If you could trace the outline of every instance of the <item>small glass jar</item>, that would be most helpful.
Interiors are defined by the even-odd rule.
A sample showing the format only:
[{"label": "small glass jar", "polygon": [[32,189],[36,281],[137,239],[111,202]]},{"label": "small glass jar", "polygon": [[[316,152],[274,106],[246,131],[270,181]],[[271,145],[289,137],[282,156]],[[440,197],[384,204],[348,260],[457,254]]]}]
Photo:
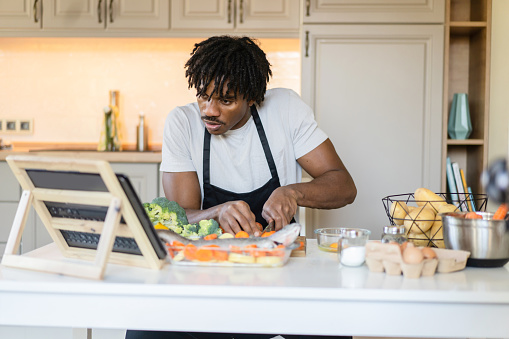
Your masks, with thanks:
[{"label": "small glass jar", "polygon": [[396,226],[398,225],[392,226],[385,226],[383,232],[382,238],[381,241],[382,243],[397,242],[398,244],[402,244],[408,240],[406,236],[406,231],[404,226]]},{"label": "small glass jar", "polygon": [[369,239],[370,231],[366,229],[350,228],[346,228],[340,235],[338,242],[338,258],[340,263],[345,266],[359,266],[363,265],[365,258],[365,245]]}]

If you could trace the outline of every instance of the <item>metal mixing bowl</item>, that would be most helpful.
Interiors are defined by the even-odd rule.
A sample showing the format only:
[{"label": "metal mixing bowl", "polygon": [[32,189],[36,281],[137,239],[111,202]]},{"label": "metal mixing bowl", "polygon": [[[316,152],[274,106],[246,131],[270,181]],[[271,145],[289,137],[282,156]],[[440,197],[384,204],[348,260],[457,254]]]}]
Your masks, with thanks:
[{"label": "metal mixing bowl", "polygon": [[493,213],[483,212],[476,212],[484,218],[480,219],[464,219],[466,212],[452,212],[440,214],[443,224],[443,234],[445,246],[447,249],[471,251],[471,253],[466,266],[485,267],[499,267],[505,265],[509,260],[509,221],[507,216],[504,220],[492,220]]}]

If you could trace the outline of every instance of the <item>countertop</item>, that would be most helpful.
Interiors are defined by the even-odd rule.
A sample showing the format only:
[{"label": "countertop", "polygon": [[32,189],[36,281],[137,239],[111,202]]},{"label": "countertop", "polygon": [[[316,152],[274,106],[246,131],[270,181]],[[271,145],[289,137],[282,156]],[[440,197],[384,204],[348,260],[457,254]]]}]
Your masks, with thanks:
[{"label": "countertop", "polygon": [[[414,279],[369,272],[366,266],[354,268],[340,267],[335,254],[319,251],[315,240],[308,240],[307,257],[291,257],[283,268],[197,267],[165,265],[161,271],[108,264],[103,281],[93,281],[4,267],[0,267],[0,325],[123,329],[128,328],[191,331],[225,331],[251,333],[270,333],[404,337],[440,337],[501,338],[509,334],[509,272],[507,268],[467,268],[462,271]],[[50,244],[29,254],[62,260],[56,246]]]},{"label": "countertop", "polygon": [[17,143],[12,148],[0,150],[0,161],[4,161],[8,155],[32,155],[56,157],[73,157],[93,159],[104,160],[111,162],[156,163],[161,163],[161,149],[160,145],[155,145],[148,151],[141,152],[135,151],[133,145],[126,145],[123,151],[113,152],[100,152],[96,150],[96,145],[90,144],[78,144],[42,143]]}]

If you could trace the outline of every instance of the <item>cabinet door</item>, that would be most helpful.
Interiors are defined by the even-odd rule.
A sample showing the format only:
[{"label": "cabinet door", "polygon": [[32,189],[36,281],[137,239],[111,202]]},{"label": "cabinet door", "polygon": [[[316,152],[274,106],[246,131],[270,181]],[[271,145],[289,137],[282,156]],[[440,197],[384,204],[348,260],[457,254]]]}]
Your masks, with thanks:
[{"label": "cabinet door", "polygon": [[388,222],[381,199],[388,195],[414,192],[417,187],[426,187],[434,191],[440,189],[443,56],[443,25],[304,25],[302,43],[302,97],[313,108],[319,125],[329,136],[357,186],[358,196],[353,204],[337,210],[313,210],[313,224],[317,227],[359,227],[372,229],[372,239],[380,239],[382,229]]},{"label": "cabinet door", "polygon": [[43,14],[43,27],[46,29],[71,29],[104,30],[106,23],[106,0],[68,0],[64,1],[56,0],[45,0]]},{"label": "cabinet door", "polygon": [[136,0],[108,0],[107,3],[107,26],[108,30],[125,29],[151,30],[158,29],[169,29],[170,25],[169,20],[169,0],[146,0],[142,1]]},{"label": "cabinet door", "polygon": [[17,1],[0,1],[0,29],[6,28],[21,29],[37,29],[41,28],[41,6],[42,0],[19,0]]},{"label": "cabinet door", "polygon": [[19,184],[17,180],[6,161],[0,161],[0,202],[18,202],[20,198],[21,194],[21,190]]},{"label": "cabinet door", "polygon": [[300,1],[288,0],[237,0],[236,21],[236,26],[239,31],[248,30],[254,31],[275,30],[293,30],[298,31],[300,23],[299,9],[300,5]]},{"label": "cabinet door", "polygon": [[117,173],[124,174],[128,176],[136,192],[142,203],[150,201],[156,197],[157,197],[159,185],[158,180],[158,171],[159,169],[158,164],[143,164],[111,163],[112,169]]},{"label": "cabinet door", "polygon": [[205,29],[222,30],[233,30],[235,18],[234,17],[234,0],[173,0],[171,3],[171,23],[172,29],[179,30],[201,30]]},{"label": "cabinet door", "polygon": [[445,15],[445,0],[368,0],[364,1],[352,0],[306,0],[305,4],[303,20],[304,23],[321,23],[325,22],[334,23],[443,23]]}]

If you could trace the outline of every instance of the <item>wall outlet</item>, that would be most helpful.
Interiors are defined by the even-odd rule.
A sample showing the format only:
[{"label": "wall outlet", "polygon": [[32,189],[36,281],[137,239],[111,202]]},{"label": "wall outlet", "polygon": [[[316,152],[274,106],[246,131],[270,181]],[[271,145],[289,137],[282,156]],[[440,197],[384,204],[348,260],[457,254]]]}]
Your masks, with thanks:
[{"label": "wall outlet", "polygon": [[0,133],[11,134],[33,134],[33,119],[29,118],[19,119],[10,119],[8,118],[0,120]]}]

